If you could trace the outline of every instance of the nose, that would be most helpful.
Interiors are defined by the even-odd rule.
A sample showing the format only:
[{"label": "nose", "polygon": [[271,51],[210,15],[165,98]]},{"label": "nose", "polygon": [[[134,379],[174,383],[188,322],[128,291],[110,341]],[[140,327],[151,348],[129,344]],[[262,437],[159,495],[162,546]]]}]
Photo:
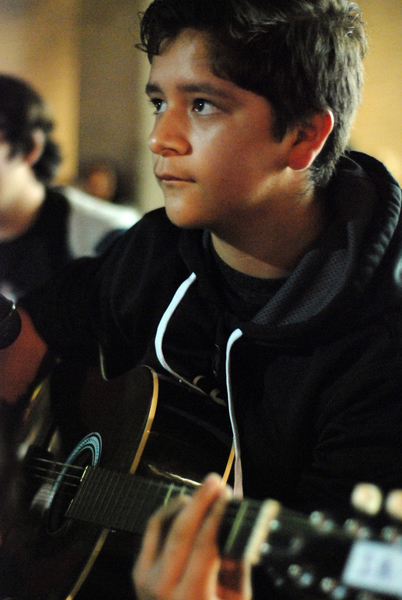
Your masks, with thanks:
[{"label": "nose", "polygon": [[187,129],[181,117],[168,109],[163,113],[157,116],[153,129],[148,139],[148,146],[153,154],[161,155],[165,157],[177,155],[184,155],[190,152],[191,146],[188,137]]}]

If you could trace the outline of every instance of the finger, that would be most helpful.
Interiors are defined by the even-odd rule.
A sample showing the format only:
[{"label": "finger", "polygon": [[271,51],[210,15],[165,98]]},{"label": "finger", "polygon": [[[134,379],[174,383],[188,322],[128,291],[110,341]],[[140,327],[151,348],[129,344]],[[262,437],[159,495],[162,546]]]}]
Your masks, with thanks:
[{"label": "finger", "polygon": [[176,518],[172,527],[167,537],[163,551],[160,558],[160,571],[167,574],[166,583],[168,587],[174,585],[181,580],[188,566],[190,559],[195,547],[200,543],[199,536],[200,531],[208,513],[213,505],[224,491],[224,486],[220,477],[214,474],[210,474],[204,481],[202,485],[195,493],[189,502],[181,511]]},{"label": "finger", "polygon": [[194,540],[188,562],[181,581],[181,588],[182,596],[187,598],[191,596],[193,588],[206,591],[205,597],[210,598],[216,596],[218,576],[221,561],[219,555],[217,544],[218,530],[228,501],[231,496],[231,492],[226,488],[222,488],[219,493],[219,497],[215,501],[212,507],[205,518]]},{"label": "finger", "polygon": [[161,551],[166,535],[168,524],[170,525],[187,500],[189,499],[184,496],[179,496],[158,510],[149,520],[146,531],[141,544],[141,549],[134,567],[133,576],[136,584],[141,585],[142,579],[148,575]]},{"label": "finger", "polygon": [[218,534],[222,519],[228,503],[232,496],[230,488],[224,488],[205,519],[195,540],[188,564],[180,585],[180,598],[191,598],[193,589],[205,590],[205,598],[217,597],[223,600],[245,600],[252,598],[251,573],[251,566],[244,561],[225,558],[220,558],[217,544]]},{"label": "finger", "polygon": [[[212,475],[206,478],[202,486],[196,491],[191,500],[187,499],[188,506],[183,508],[185,501],[179,500],[159,510],[150,521],[145,534],[141,551],[133,570],[134,584],[141,597],[167,597],[169,590],[174,588],[180,580],[185,569],[194,539],[203,520],[213,501],[218,497],[223,485],[220,478],[216,475]],[[163,547],[161,549],[161,543],[166,521],[172,521],[177,514],[172,529],[168,533]]]}]

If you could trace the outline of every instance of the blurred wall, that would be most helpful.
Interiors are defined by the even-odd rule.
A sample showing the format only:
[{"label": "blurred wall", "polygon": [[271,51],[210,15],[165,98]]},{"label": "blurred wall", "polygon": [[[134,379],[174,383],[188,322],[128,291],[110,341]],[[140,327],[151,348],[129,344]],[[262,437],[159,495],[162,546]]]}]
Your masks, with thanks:
[{"label": "blurred wall", "polygon": [[77,26],[80,0],[0,0],[0,70],[26,79],[48,102],[53,112],[56,123],[55,137],[61,145],[64,159],[59,175],[60,180],[68,181],[75,177],[78,155],[79,93],[80,72],[79,49],[79,33]]},{"label": "blurred wall", "polygon": [[[152,126],[151,109],[145,97],[144,89],[149,68],[146,56],[135,48],[138,37],[138,12],[145,9],[150,0],[0,0],[0,70],[17,74],[29,80],[47,100],[53,109],[57,125],[56,136],[62,147],[64,161],[59,177],[60,182],[73,182],[77,175],[79,162],[86,162],[93,158],[112,157],[124,173],[131,200],[146,209],[163,204],[161,193],[153,178],[151,157],[146,145],[146,138]],[[402,181],[402,113],[400,106],[402,95],[402,67],[400,59],[402,48],[402,0],[359,0],[368,26],[370,47],[366,60],[366,79],[363,102],[352,134],[351,145],[355,148],[372,154],[383,160],[398,179]]]},{"label": "blurred wall", "polygon": [[365,84],[362,104],[356,121],[351,140],[351,146],[375,156],[386,163],[388,167],[397,179],[402,182],[402,22],[402,0],[360,0],[359,4],[368,29],[369,43],[369,49],[365,61]]},{"label": "blurred wall", "polygon": [[146,136],[151,124],[149,120],[151,113],[144,93],[148,69],[148,62],[145,55],[134,46],[139,40],[139,12],[149,4],[149,0],[82,0],[80,50],[81,64],[79,151],[82,163],[97,159],[112,158],[126,183],[126,195],[147,206],[162,204],[162,200],[153,178],[151,157],[146,145]]}]

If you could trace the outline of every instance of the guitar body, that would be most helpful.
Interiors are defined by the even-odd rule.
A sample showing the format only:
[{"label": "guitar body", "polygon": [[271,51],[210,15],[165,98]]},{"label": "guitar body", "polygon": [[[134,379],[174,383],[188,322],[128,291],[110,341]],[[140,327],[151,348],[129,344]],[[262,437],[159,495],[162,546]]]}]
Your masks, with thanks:
[{"label": "guitar body", "polygon": [[[131,567],[140,542],[139,536],[111,532],[102,526],[65,519],[65,513],[75,492],[84,468],[89,465],[114,471],[129,473],[188,487],[195,487],[209,471],[216,471],[228,477],[232,459],[230,426],[225,407],[183,385],[160,376],[148,367],[138,367],[125,375],[108,382],[103,381],[98,372],[85,370],[69,363],[61,363],[32,397],[18,441],[17,450],[22,463],[24,482],[18,514],[3,535],[0,551],[0,598],[11,598],[15,600],[61,600],[76,597],[99,599],[89,588],[91,576],[96,584],[96,564],[105,564],[107,569],[115,561],[124,570],[123,563]],[[105,489],[103,503],[113,496],[114,489]],[[126,591],[133,594],[127,571]],[[111,598],[109,591],[104,590],[105,596]]]}]

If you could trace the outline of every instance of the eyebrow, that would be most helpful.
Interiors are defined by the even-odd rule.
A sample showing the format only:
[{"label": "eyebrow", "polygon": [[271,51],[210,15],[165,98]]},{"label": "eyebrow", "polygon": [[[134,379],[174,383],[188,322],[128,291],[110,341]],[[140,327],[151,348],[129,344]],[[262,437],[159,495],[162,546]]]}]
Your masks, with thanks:
[{"label": "eyebrow", "polygon": [[[186,93],[195,94],[206,94],[211,95],[225,99],[231,99],[234,97],[230,93],[215,85],[206,82],[199,84],[187,83],[179,84],[178,87],[179,91]],[[163,94],[162,90],[159,85],[149,82],[146,86],[145,91],[147,95],[154,94]]]}]

